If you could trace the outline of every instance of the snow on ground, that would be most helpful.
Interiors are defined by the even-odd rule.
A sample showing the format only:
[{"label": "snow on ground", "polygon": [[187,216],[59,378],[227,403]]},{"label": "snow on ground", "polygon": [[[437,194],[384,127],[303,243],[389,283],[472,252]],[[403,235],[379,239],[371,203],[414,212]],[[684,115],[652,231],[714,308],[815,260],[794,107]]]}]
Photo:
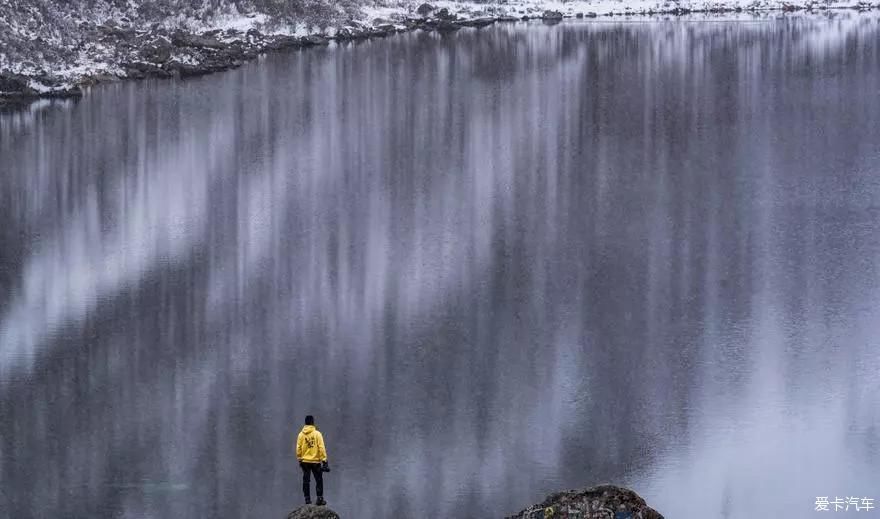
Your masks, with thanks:
[{"label": "snow on ground", "polygon": [[[464,1],[438,0],[429,4],[439,9],[446,8],[451,12],[477,12],[506,14],[515,16],[552,10],[571,15],[594,13],[601,16],[613,14],[622,15],[629,13],[667,12],[677,9],[696,11],[748,9],[763,10],[781,10],[786,7],[825,9],[880,7],[880,3],[861,0],[682,0],[675,1],[665,0],[575,0],[571,1],[549,0],[512,0],[504,2],[477,3]],[[390,18],[396,13],[413,13],[420,3],[406,1],[391,1],[378,3],[363,10],[376,17]]]},{"label": "snow on ground", "polygon": [[[10,11],[0,2],[0,73],[18,74],[30,78],[27,84],[39,95],[103,77],[126,77],[123,63],[138,59],[138,49],[120,52],[119,43],[108,43],[100,31],[75,33],[81,25],[105,25],[136,32],[139,38],[150,33],[145,24],[131,23],[134,2],[127,11],[98,2],[100,8],[87,10],[81,6],[64,13],[63,23],[47,24],[45,14],[37,9]],[[615,17],[664,16],[682,15],[689,12],[712,13],[725,10],[724,19],[753,18],[796,8],[842,13],[837,17],[845,21],[831,25],[824,37],[835,41],[860,19],[877,20],[877,16],[857,13],[854,9],[880,9],[880,0],[825,0],[505,0],[482,3],[469,1],[437,0],[429,3],[434,9],[431,16],[443,9],[460,19],[493,18],[538,18],[547,10],[557,11],[567,17],[580,16],[612,21]],[[274,23],[264,13],[240,12],[234,6],[207,16],[203,13],[179,14],[162,20],[157,25],[168,31],[180,29],[193,34],[215,31],[220,42],[248,41],[247,32],[253,29],[268,37],[302,37],[316,35],[335,37],[339,27],[352,27],[359,31],[366,31],[388,23],[401,30],[418,18],[417,9],[423,2],[419,0],[378,0],[372,4],[360,7],[360,14],[347,21],[346,16],[339,14],[337,22],[321,28],[303,23]],[[183,65],[200,66],[204,53],[176,48],[171,59]],[[17,54],[13,49],[7,42],[20,45]],[[44,79],[47,75],[54,78],[49,87]],[[128,41],[141,46],[141,39]],[[685,16],[716,16],[709,14]]]}]

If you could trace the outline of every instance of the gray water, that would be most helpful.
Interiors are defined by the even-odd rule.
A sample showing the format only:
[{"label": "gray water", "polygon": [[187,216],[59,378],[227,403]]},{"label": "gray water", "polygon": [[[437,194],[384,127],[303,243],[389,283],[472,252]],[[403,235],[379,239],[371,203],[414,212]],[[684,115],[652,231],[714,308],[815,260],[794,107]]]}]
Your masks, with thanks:
[{"label": "gray water", "polygon": [[78,103],[41,103],[0,118],[0,517],[279,518],[303,499],[292,445],[305,413],[315,414],[335,470],[327,476],[327,500],[344,518],[500,517],[540,500],[551,491],[608,482],[629,485],[669,518],[812,517],[816,496],[880,498],[880,20],[876,15],[773,17],[746,20],[637,20],[505,25],[444,35],[421,33],[271,56],[235,71],[194,80],[128,83],[96,88]]}]

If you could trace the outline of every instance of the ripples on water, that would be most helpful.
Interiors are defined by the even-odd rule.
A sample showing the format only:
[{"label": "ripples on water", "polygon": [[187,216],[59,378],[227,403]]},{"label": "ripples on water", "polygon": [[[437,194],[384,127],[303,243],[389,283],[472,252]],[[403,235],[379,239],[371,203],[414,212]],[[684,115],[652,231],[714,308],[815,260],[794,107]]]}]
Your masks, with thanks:
[{"label": "ripples on water", "polygon": [[270,57],[232,72],[192,81],[130,83],[101,87],[76,104],[44,103],[0,118],[0,508],[15,517],[279,517],[302,499],[291,445],[304,413],[315,413],[335,468],[328,481],[328,500],[345,517],[495,517],[518,510],[553,490],[610,481],[629,484],[669,518],[807,516],[819,495],[880,497],[880,358],[877,347],[880,198],[880,26],[876,15],[732,21],[692,20],[505,25],[444,35],[421,33]]}]

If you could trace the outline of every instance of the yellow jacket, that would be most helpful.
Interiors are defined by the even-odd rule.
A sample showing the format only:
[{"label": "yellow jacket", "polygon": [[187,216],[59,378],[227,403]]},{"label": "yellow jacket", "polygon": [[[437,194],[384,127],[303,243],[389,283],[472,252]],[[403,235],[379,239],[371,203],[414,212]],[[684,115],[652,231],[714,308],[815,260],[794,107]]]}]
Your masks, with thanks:
[{"label": "yellow jacket", "polygon": [[321,433],[316,429],[314,425],[305,425],[298,435],[296,446],[296,455],[298,462],[317,463],[327,460],[327,456],[324,441]]}]

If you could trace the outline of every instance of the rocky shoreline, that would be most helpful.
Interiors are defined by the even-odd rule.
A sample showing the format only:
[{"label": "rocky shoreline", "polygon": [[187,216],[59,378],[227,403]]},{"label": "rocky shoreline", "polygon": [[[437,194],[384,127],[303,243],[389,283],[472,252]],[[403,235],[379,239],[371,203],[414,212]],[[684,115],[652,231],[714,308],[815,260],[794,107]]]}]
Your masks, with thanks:
[{"label": "rocky shoreline", "polygon": [[504,9],[492,8],[479,9],[463,4],[459,10],[423,3],[414,8],[392,11],[387,18],[376,17],[369,21],[349,20],[330,30],[301,36],[265,33],[253,27],[245,31],[234,28],[192,32],[181,29],[168,29],[157,24],[144,28],[113,21],[101,24],[83,22],[80,26],[85,39],[112,51],[104,69],[72,75],[54,74],[41,69],[28,73],[0,72],[0,105],[27,103],[40,98],[75,98],[83,95],[83,88],[96,84],[129,79],[160,78],[187,78],[235,68],[262,54],[279,50],[328,45],[332,41],[346,41],[386,37],[396,33],[419,30],[426,31],[451,32],[466,28],[480,28],[497,23],[542,20],[546,23],[557,23],[566,18],[588,18],[632,16],[665,16],[676,17],[693,14],[760,13],[804,11],[812,12],[836,9],[872,10],[880,8],[880,4],[861,3],[840,5],[809,2],[799,4],[771,4],[755,2],[744,7],[740,4],[686,4],[666,2],[635,10],[630,7],[599,13],[583,9],[590,3],[575,4],[581,9],[553,10],[534,7]]}]

